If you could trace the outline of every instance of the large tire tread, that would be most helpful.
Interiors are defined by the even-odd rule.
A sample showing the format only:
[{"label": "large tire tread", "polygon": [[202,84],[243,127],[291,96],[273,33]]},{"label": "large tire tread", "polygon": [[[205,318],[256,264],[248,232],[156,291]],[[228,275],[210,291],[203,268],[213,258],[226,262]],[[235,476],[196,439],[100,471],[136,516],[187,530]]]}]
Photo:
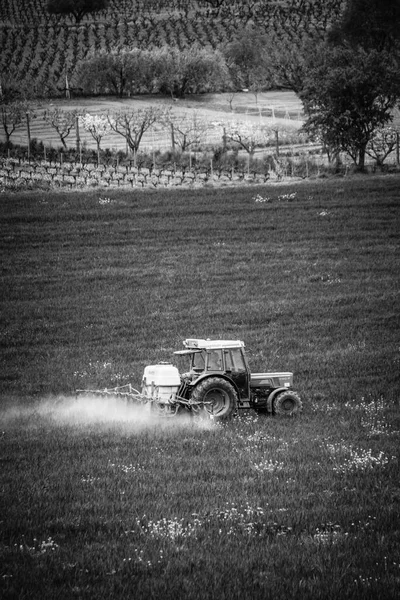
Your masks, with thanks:
[{"label": "large tire tread", "polygon": [[225,421],[230,419],[237,413],[238,399],[236,390],[230,382],[220,377],[211,377],[200,382],[194,389],[191,395],[192,399],[197,402],[203,402],[208,394],[214,390],[223,392],[225,400],[225,406],[214,414],[205,404],[205,410],[210,413],[214,420],[219,421]]},{"label": "large tire tread", "polygon": [[298,393],[293,391],[288,390],[280,393],[274,398],[273,403],[273,410],[274,414],[278,415],[289,416],[293,416],[301,413],[303,408],[303,404],[300,397]]}]

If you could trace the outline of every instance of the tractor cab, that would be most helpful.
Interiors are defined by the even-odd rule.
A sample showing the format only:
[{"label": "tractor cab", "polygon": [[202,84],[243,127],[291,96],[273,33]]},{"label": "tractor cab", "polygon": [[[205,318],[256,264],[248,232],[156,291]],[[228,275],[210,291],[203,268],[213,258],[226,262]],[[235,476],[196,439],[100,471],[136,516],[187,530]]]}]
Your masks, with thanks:
[{"label": "tractor cab", "polygon": [[189,371],[182,374],[182,379],[190,385],[196,384],[201,380],[211,376],[219,376],[231,382],[237,390],[238,394],[239,404],[243,401],[248,401],[250,390],[250,373],[246,358],[244,351],[244,343],[239,340],[218,340],[188,339],[184,341],[185,350],[176,351],[174,354],[180,356],[187,356],[189,360]]}]

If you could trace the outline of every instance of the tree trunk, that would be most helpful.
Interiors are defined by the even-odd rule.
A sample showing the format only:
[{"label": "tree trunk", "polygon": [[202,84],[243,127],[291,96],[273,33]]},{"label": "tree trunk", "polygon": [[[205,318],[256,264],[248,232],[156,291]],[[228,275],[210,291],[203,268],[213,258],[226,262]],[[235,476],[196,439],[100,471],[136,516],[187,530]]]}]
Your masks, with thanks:
[{"label": "tree trunk", "polygon": [[279,156],[279,131],[277,130],[275,130],[275,138],[276,154],[278,158]]},{"label": "tree trunk", "polygon": [[359,152],[357,168],[358,171],[363,172],[365,171],[365,167],[366,147],[367,143],[363,143],[359,148]]}]

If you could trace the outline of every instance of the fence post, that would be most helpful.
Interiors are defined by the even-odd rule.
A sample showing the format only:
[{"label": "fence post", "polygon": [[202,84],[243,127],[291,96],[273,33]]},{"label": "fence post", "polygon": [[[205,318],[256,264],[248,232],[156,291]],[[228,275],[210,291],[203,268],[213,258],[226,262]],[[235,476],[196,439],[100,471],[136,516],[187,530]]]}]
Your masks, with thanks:
[{"label": "fence post", "polygon": [[28,161],[30,161],[30,155],[31,141],[30,122],[29,114],[27,111],[26,113],[27,128],[28,144]]},{"label": "fence post", "polygon": [[76,116],[75,126],[76,132],[76,147],[78,154],[80,151],[80,140],[79,121],[79,116]]},{"label": "fence post", "polygon": [[171,139],[172,149],[174,152],[175,148],[175,143],[174,130],[174,126],[172,122],[171,123]]}]

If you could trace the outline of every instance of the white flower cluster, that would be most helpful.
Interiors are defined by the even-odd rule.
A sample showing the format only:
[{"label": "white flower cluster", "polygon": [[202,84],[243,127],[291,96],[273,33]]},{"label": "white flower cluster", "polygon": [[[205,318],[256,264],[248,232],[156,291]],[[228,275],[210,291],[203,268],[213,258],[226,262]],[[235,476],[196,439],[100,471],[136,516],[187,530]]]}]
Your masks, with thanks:
[{"label": "white flower cluster", "polygon": [[[180,518],[170,519],[166,518],[156,521],[148,520],[145,515],[142,519],[136,519],[136,524],[142,534],[154,538],[180,544],[187,538],[197,539],[198,534],[205,528],[215,527],[220,535],[234,536],[238,535],[261,536],[267,533],[280,536],[291,533],[292,528],[267,520],[264,508],[251,506],[247,503],[244,507],[240,508],[227,502],[225,507],[215,510],[208,514],[201,516],[196,513],[192,514],[192,520]],[[286,512],[287,509],[278,509],[278,512]],[[136,532],[132,530],[126,534]]]},{"label": "white flower cluster", "polygon": [[334,463],[333,470],[335,472],[344,474],[348,472],[363,471],[371,470],[376,467],[381,467],[386,465],[390,462],[390,457],[386,455],[382,450],[377,455],[373,455],[371,449],[366,450],[347,445],[343,442],[338,443],[327,444],[326,448],[330,454]]},{"label": "white flower cluster", "polygon": [[114,468],[112,469],[118,470],[126,474],[143,471],[144,467],[140,465],[135,465],[131,463],[130,464],[116,463],[112,463],[110,460],[108,463],[109,467]]},{"label": "white flower cluster", "polygon": [[42,555],[47,553],[56,551],[60,546],[50,537],[46,538],[48,539],[42,541],[38,541],[36,537],[33,540],[33,544],[30,546],[24,542],[20,544],[13,545],[18,548],[22,552],[26,552],[34,556]]},{"label": "white flower cluster", "polygon": [[115,203],[115,201],[113,201],[108,197],[103,197],[105,198],[100,197],[99,200],[99,204],[102,205],[107,205]]},{"label": "white flower cluster", "polygon": [[[281,194],[277,196],[277,201],[291,201],[295,199],[297,195],[297,191],[289,194]],[[260,194],[258,194],[252,198],[256,203],[268,203],[273,201],[273,197],[265,196],[265,197]]]},{"label": "white flower cluster", "polygon": [[350,402],[346,402],[345,407],[360,413],[361,417],[361,425],[367,432],[369,436],[382,435],[389,435],[397,431],[392,430],[390,425],[386,420],[385,413],[387,406],[382,396],[379,399],[368,402],[363,399],[356,404]]},{"label": "white flower cluster", "polygon": [[278,201],[285,201],[283,200],[290,201],[296,199],[297,193],[295,192],[288,194],[283,194],[278,196]]},{"label": "white flower cluster", "polygon": [[174,542],[180,539],[195,536],[196,533],[201,522],[196,518],[191,522],[185,522],[184,518],[178,519],[171,519],[163,518],[162,520],[156,521],[149,520],[143,523],[140,519],[136,519],[136,524],[143,533],[153,538],[164,539]]},{"label": "white flower cluster", "polygon": [[89,477],[81,477],[81,482],[84,483],[93,484],[102,479],[99,477],[87,476]]},{"label": "white flower cluster", "polygon": [[102,115],[92,115],[87,112],[84,116],[80,117],[80,122],[85,130],[90,132],[92,135],[101,137],[105,135],[111,131],[111,126],[109,121],[106,116]]},{"label": "white flower cluster", "polygon": [[261,473],[264,472],[269,472],[271,473],[281,471],[284,469],[284,463],[279,461],[268,459],[266,459],[262,461],[257,463],[253,463],[253,467],[256,471]]},{"label": "white flower cluster", "polygon": [[271,202],[272,200],[272,198],[267,196],[265,197],[264,197],[259,194],[257,194],[253,199],[256,203],[260,203]]},{"label": "white flower cluster", "polygon": [[329,523],[325,523],[316,528],[313,533],[302,536],[302,542],[305,544],[311,544],[319,546],[331,546],[345,541],[349,534],[348,532],[344,532],[339,524]]}]

